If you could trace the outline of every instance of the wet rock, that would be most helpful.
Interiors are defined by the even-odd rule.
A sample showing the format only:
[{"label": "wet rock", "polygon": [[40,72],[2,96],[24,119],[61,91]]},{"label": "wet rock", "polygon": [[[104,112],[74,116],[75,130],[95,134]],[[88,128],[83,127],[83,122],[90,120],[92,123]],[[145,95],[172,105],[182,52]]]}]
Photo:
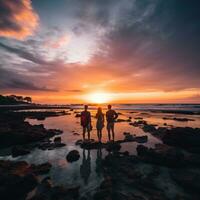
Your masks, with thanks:
[{"label": "wet rock", "polygon": [[128,135],[125,135],[125,139],[123,140],[129,141],[133,141],[134,140],[134,136],[130,134],[126,134]]},{"label": "wet rock", "polygon": [[104,144],[103,143],[99,143],[98,141],[91,140],[89,141],[85,140],[87,141],[83,141],[80,145],[80,147],[84,149],[89,149],[87,150],[92,149],[97,149],[104,146]]},{"label": "wet rock", "polygon": [[148,140],[148,136],[137,136],[129,134],[126,134],[124,140],[124,142],[133,142],[134,141],[138,143],[146,143]]},{"label": "wet rock", "polygon": [[56,186],[52,188],[51,191],[51,199],[77,199],[79,195],[79,187],[66,188],[62,186]]},{"label": "wet rock", "polygon": [[79,160],[80,156],[79,152],[77,150],[74,150],[70,151],[66,157],[67,161],[69,162],[73,162]]},{"label": "wet rock", "polygon": [[130,132],[124,132],[123,135],[125,136],[130,135]]},{"label": "wet rock", "polygon": [[81,145],[83,142],[84,141],[80,139],[76,141],[75,144],[76,145]]},{"label": "wet rock", "polygon": [[24,112],[20,112],[20,114],[27,118],[40,120],[44,120],[48,117],[54,117],[68,114],[67,112],[63,111],[58,111],[60,112],[56,111],[57,112],[53,111],[28,111]]},{"label": "wet rock", "polygon": [[150,167],[152,168],[152,172],[145,169],[145,165],[143,165],[141,161],[135,156],[123,156],[120,154],[110,154],[106,156],[103,162],[103,167],[105,168],[104,172],[104,176],[109,178],[105,179],[100,186],[99,190],[94,195],[93,199],[113,199],[113,200],[117,199],[121,200],[126,199],[124,200],[133,199],[139,200],[152,199],[160,199],[165,200],[167,199],[164,192],[158,186],[155,180],[156,180],[158,175],[155,171],[155,167]]},{"label": "wet rock", "polygon": [[146,143],[148,140],[148,136],[144,135],[146,136],[139,136],[135,137],[135,141],[138,143]]},{"label": "wet rock", "polygon": [[163,120],[173,120],[182,122],[195,121],[194,119],[184,118],[178,118],[174,117],[174,118],[167,117],[163,117]]},{"label": "wet rock", "polygon": [[48,129],[49,132],[53,132],[53,135],[59,135],[63,133],[63,131],[58,129]]},{"label": "wet rock", "polygon": [[61,131],[56,129],[48,129],[50,130],[45,129],[43,125],[42,124],[38,125],[32,125],[27,122],[23,121],[25,120],[25,116],[21,113],[20,112],[16,112],[14,113],[10,113],[4,114],[0,113],[0,127],[7,127],[3,129],[0,128],[0,148],[3,148],[15,145],[22,145],[26,144],[40,141],[46,139],[44,138],[49,138],[61,133]]},{"label": "wet rock", "polygon": [[64,143],[54,143],[53,147],[52,145],[52,149],[53,149],[66,146],[66,144]]},{"label": "wet rock", "polygon": [[36,176],[38,174],[42,174],[48,172],[51,166],[47,163],[39,165],[29,165],[27,162],[23,161],[16,161],[0,160],[0,195],[1,199],[17,199],[21,200],[26,198],[28,192],[32,191],[37,185],[38,184],[38,180]]},{"label": "wet rock", "polygon": [[183,128],[181,127],[177,128],[167,129],[166,128],[164,136],[162,138],[163,142],[168,145],[180,147],[184,148],[186,150],[190,151],[190,148],[200,148],[200,129],[198,128],[193,128],[185,127]]},{"label": "wet rock", "polygon": [[24,177],[12,174],[1,174],[0,172],[0,195],[1,199],[25,199],[26,196],[28,192],[30,192],[37,184],[37,180],[35,176],[31,174],[25,175]]},{"label": "wet rock", "polygon": [[82,114],[78,113],[74,116],[77,118],[81,117],[81,115]]},{"label": "wet rock", "polygon": [[33,173],[38,175],[39,174],[45,174],[49,172],[52,166],[49,162],[44,163],[39,165],[36,165],[32,164],[31,166],[31,170]]},{"label": "wet rock", "polygon": [[34,196],[29,200],[54,200],[56,199],[61,200],[73,200],[78,199],[79,195],[79,186],[73,187],[55,186],[53,188],[51,181],[52,180],[48,177],[43,179],[36,189]]},{"label": "wet rock", "polygon": [[27,149],[22,147],[16,146],[12,148],[12,157],[15,157],[28,154],[31,152]]},{"label": "wet rock", "polygon": [[131,125],[137,127],[144,125],[147,125],[147,122],[144,120],[140,120],[133,122],[129,123],[129,125]]},{"label": "wet rock", "polygon": [[151,133],[156,131],[156,129],[154,125],[151,125],[145,124],[142,128],[144,132],[151,132]]},{"label": "wet rock", "polygon": [[194,193],[194,192],[200,194],[200,183],[199,185],[200,179],[200,172],[195,170],[187,169],[183,169],[185,170],[180,170],[172,171],[171,173],[171,177],[182,187],[186,190],[191,192]]},{"label": "wet rock", "polygon": [[54,142],[50,141],[50,140],[45,142],[41,142],[38,146],[39,149],[44,150],[53,150],[53,149],[61,147],[66,146],[66,144],[61,142],[61,137],[56,137],[54,140]]},{"label": "wet rock", "polygon": [[134,111],[130,111],[132,112],[128,112],[131,114],[138,113]]},{"label": "wet rock", "polygon": [[103,143],[93,140],[84,140],[86,141],[81,140],[77,140],[75,144],[80,146],[81,148],[86,149],[94,149],[105,148],[110,151],[110,149],[116,150],[118,148],[122,146],[119,144],[129,142],[146,143],[148,139],[148,137],[146,136],[138,136],[132,135],[129,133],[125,133],[125,138],[122,140],[117,140],[113,142],[113,141],[105,143]]},{"label": "wet rock", "polygon": [[55,137],[54,139],[54,143],[61,143],[61,137]]},{"label": "wet rock", "polygon": [[108,151],[119,151],[121,149],[121,145],[119,143],[113,142],[115,143],[111,142],[107,144],[106,149]]},{"label": "wet rock", "polygon": [[133,119],[138,120],[143,120],[143,118],[141,117],[136,117]]},{"label": "wet rock", "polygon": [[150,148],[146,147],[143,145],[138,145],[137,148],[137,152],[139,157],[144,161],[150,163],[166,166],[171,167],[182,167],[185,162],[184,158],[184,154],[182,153],[180,149],[175,148],[166,146],[167,145],[158,144],[160,145],[156,145],[155,149]]},{"label": "wet rock", "polygon": [[116,122],[131,122],[131,118],[127,119],[117,119]]},{"label": "wet rock", "polygon": [[149,134],[150,133],[154,136],[162,140],[162,138],[166,135],[167,129],[166,127],[158,127],[157,129],[151,132],[149,130]]},{"label": "wet rock", "polygon": [[103,189],[105,190],[100,190],[95,193],[93,197],[93,200],[101,200],[105,199],[109,200],[113,199],[111,197],[110,191],[107,189]]}]

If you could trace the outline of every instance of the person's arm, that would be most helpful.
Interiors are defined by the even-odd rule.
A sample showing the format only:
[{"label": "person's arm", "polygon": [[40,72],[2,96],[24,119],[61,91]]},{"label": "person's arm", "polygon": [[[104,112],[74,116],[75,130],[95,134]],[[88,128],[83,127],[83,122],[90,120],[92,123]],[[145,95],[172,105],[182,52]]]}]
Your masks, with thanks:
[{"label": "person's arm", "polygon": [[105,121],[105,117],[103,113],[103,124]]},{"label": "person's arm", "polygon": [[106,121],[108,118],[108,110],[106,113]]},{"label": "person's arm", "polygon": [[113,112],[115,112],[114,115],[115,113],[115,118],[113,119],[117,119],[118,117],[118,115],[116,111]]}]

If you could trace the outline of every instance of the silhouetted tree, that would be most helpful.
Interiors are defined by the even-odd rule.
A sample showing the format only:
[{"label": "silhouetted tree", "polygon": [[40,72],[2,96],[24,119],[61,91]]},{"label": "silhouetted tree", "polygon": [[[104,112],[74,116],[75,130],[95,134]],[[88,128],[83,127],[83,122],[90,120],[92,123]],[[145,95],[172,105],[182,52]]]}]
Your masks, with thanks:
[{"label": "silhouetted tree", "polygon": [[31,97],[24,97],[23,101],[24,99],[26,102],[31,103],[32,101]]}]

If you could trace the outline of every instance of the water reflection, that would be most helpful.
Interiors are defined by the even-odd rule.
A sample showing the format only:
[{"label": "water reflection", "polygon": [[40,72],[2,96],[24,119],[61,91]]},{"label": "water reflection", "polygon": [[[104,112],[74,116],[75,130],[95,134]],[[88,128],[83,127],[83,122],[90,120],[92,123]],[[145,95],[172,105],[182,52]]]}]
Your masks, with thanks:
[{"label": "water reflection", "polygon": [[[91,161],[90,150],[88,150],[83,149],[82,164],[80,166],[80,172],[82,179],[83,177],[84,182],[87,186],[88,183],[88,181],[91,171]],[[85,151],[86,152],[87,151],[87,157],[86,155]]]},{"label": "water reflection", "polygon": [[98,176],[100,177],[102,173],[103,169],[102,171],[102,148],[101,147],[97,149],[96,164],[96,170],[95,170]]}]

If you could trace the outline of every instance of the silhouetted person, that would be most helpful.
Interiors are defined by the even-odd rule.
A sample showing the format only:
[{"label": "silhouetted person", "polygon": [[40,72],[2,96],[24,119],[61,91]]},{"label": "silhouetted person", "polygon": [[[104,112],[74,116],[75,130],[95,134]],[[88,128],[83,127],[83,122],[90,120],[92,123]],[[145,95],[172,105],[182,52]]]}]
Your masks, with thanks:
[{"label": "silhouetted person", "polygon": [[108,105],[108,111],[106,113],[107,126],[108,136],[109,141],[111,141],[111,136],[110,132],[112,132],[112,138],[114,142],[114,135],[115,137],[114,129],[114,125],[115,121],[118,117],[118,115],[115,111],[111,109],[113,107],[110,105]]},{"label": "silhouetted person", "polygon": [[102,109],[100,106],[97,111],[97,112],[96,116],[97,120],[96,124],[97,132],[98,141],[101,142],[102,136],[102,130],[104,126],[104,114],[102,113]]},{"label": "silhouetted person", "polygon": [[88,140],[90,140],[90,132],[92,128],[91,123],[91,115],[89,111],[87,111],[88,107],[86,104],[84,107],[84,111],[81,112],[81,125],[83,129],[83,140],[85,140],[85,134],[87,130],[88,136]]},{"label": "silhouetted person", "polygon": [[102,163],[102,150],[100,146],[97,150],[96,165],[96,172],[98,176],[100,176],[103,170]]},{"label": "silhouetted person", "polygon": [[[84,180],[84,183],[87,184],[88,182],[89,177],[91,172],[91,163],[90,150],[87,150],[83,149],[83,154],[82,163],[80,167],[80,172],[81,176]],[[87,151],[87,157],[86,159],[85,151]]]}]

